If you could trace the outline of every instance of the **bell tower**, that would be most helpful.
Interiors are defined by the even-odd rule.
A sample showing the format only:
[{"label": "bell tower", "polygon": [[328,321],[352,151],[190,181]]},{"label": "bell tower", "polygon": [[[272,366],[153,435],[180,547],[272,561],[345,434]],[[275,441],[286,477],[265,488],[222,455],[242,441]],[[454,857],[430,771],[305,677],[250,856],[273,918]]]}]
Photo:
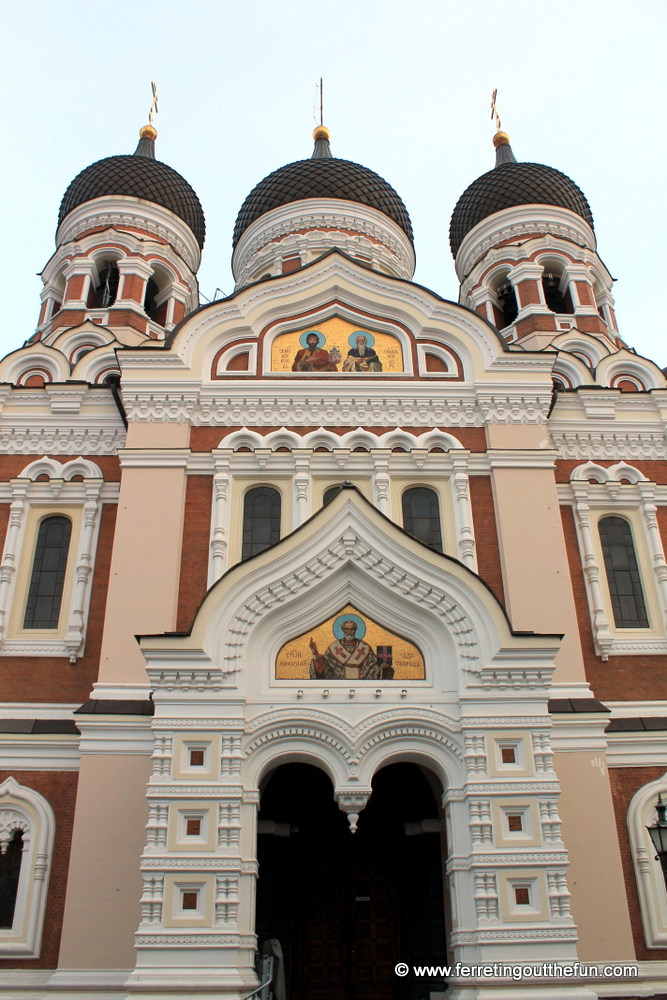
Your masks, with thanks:
[{"label": "bell tower", "polygon": [[162,341],[184,316],[199,306],[197,275],[205,234],[205,220],[198,197],[186,180],[171,167],[155,158],[157,131],[152,122],[153,104],[149,123],[141,129],[134,154],[110,156],[86,167],[69,185],[61,203],[56,234],[56,251],[42,272],[42,303],[37,330],[33,340],[53,344],[64,331],[85,324],[106,328],[120,344],[133,346],[152,339]]},{"label": "bell tower", "polygon": [[506,342],[520,342],[527,350],[539,350],[570,329],[601,339],[609,351],[624,346],[618,335],[612,291],[613,279],[598,254],[592,214],[587,200],[580,188],[567,175],[547,165],[516,161],[507,132],[501,131],[499,118],[493,142],[497,154],[495,167],[475,180],[459,198],[451,219],[450,242],[460,286],[459,301],[496,325]]}]

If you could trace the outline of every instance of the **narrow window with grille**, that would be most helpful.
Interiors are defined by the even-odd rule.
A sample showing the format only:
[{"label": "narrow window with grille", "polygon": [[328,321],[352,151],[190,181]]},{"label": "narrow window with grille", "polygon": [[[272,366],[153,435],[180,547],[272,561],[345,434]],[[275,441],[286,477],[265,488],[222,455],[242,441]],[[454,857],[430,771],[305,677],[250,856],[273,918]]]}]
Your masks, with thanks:
[{"label": "narrow window with grille", "polygon": [[404,528],[410,534],[437,551],[443,552],[440,514],[438,497],[435,491],[426,487],[416,487],[406,490],[403,494],[402,500]]},{"label": "narrow window with grille", "polygon": [[54,629],[58,627],[71,533],[71,522],[68,518],[59,516],[45,518],[40,524],[31,576],[23,628],[28,629]]},{"label": "narrow window with grille", "polygon": [[245,495],[244,502],[243,535],[242,560],[248,559],[275,544],[280,540],[281,505],[281,497],[278,491],[269,487],[258,487],[248,491]]},{"label": "narrow window with grille", "polygon": [[599,521],[599,530],[615,624],[617,628],[649,628],[649,623],[630,524],[621,517],[608,516]]}]

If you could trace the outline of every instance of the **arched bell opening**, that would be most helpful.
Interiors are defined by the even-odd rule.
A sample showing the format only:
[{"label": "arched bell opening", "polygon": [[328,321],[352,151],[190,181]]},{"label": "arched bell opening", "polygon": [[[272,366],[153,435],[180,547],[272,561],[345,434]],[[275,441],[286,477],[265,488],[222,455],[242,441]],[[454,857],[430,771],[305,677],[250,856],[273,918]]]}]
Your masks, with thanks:
[{"label": "arched bell opening", "polygon": [[293,1000],[420,1000],[446,988],[443,980],[396,976],[396,962],[414,965],[444,965],[448,954],[443,883],[445,836],[438,802],[440,785],[437,776],[413,762],[390,763],[375,774],[372,795],[359,815],[357,832],[353,835],[346,814],[337,806],[330,778],[322,769],[302,762],[280,764],[270,775],[262,792],[258,826],[259,878],[257,888],[256,927],[260,951],[266,939],[278,938],[284,955],[287,995]]}]

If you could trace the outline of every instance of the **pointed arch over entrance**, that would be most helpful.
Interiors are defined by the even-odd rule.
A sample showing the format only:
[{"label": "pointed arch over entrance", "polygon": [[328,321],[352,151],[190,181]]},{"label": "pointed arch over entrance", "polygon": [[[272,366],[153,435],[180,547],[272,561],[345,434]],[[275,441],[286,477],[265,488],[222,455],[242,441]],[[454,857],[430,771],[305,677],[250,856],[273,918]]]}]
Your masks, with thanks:
[{"label": "pointed arch over entrance", "polygon": [[[322,770],[306,763],[286,763],[274,769],[262,792],[258,830],[257,930],[259,947],[269,938],[279,938],[283,950],[288,994],[292,1000],[405,1000],[424,995],[425,982],[396,976],[395,963],[444,965],[447,951],[442,859],[446,854],[438,801],[439,783],[435,775],[413,763],[401,762],[385,766],[373,778],[373,791],[354,835],[335,801],[330,780]],[[429,980],[428,992],[443,990],[445,981]]]}]

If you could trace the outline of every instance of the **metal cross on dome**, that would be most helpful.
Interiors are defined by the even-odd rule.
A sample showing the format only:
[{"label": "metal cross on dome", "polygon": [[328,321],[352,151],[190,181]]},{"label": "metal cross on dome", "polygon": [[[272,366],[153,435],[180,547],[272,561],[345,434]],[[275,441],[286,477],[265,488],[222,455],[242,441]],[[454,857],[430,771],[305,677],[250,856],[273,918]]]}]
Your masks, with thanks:
[{"label": "metal cross on dome", "polygon": [[153,124],[154,113],[158,112],[158,95],[157,86],[155,82],[151,80],[152,96],[153,94],[149,112],[148,119],[149,123]]},{"label": "metal cross on dome", "polygon": [[498,112],[496,100],[497,98],[497,88],[495,88],[492,93],[491,98],[491,117],[492,121],[495,118],[496,127],[497,131],[501,131],[501,120]]}]

